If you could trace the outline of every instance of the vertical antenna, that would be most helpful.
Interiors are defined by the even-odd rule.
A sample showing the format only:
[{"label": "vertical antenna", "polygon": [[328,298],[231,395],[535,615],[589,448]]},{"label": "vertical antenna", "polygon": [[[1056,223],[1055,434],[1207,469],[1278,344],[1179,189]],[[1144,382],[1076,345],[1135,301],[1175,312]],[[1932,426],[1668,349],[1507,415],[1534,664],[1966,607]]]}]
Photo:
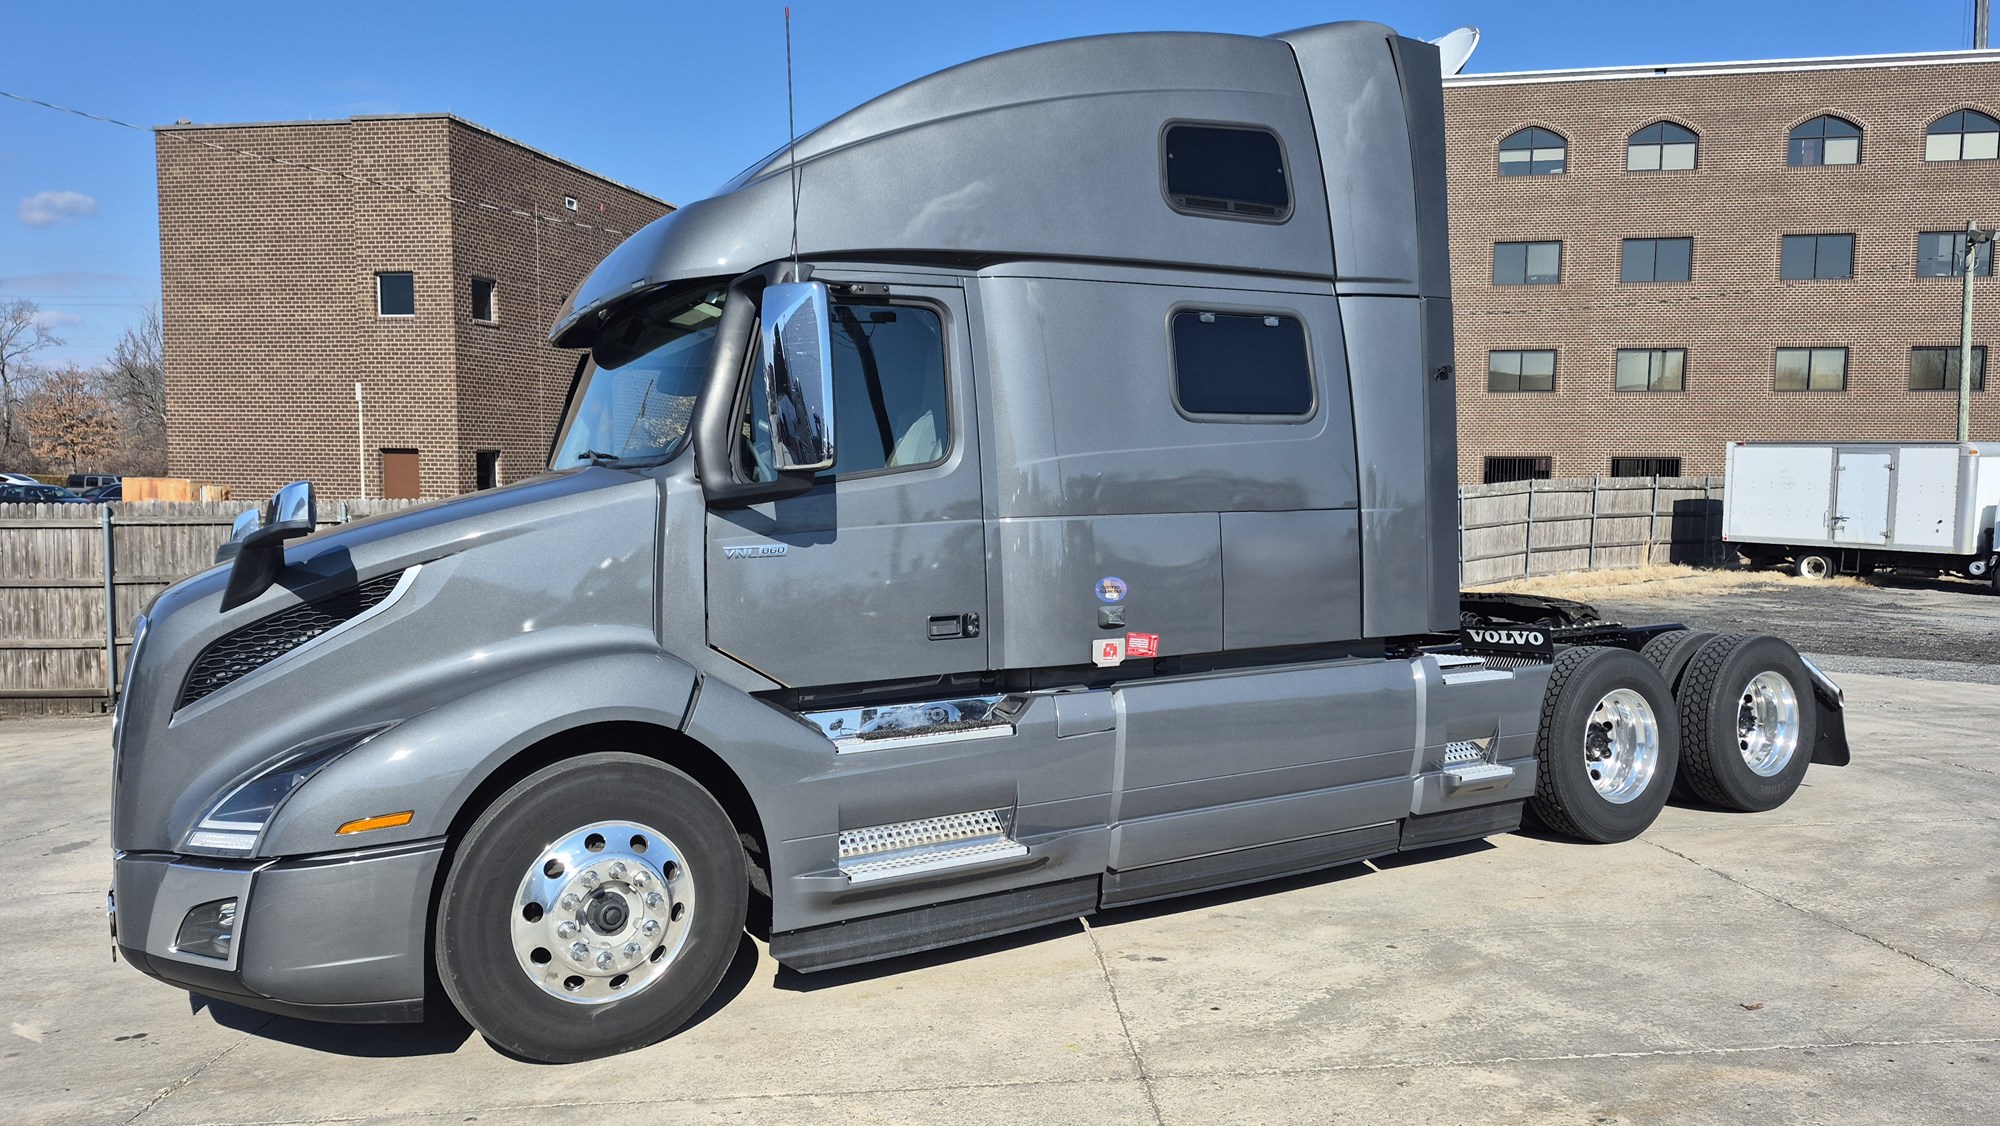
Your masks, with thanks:
[{"label": "vertical antenna", "polygon": [[792,190],[791,256],[794,262],[792,280],[797,281],[799,272],[798,247],[799,182],[796,161],[796,129],[794,112],[792,46],[790,19],[790,8],[787,4],[784,8],[786,54],[788,129],[790,138],[788,148],[789,172]]}]

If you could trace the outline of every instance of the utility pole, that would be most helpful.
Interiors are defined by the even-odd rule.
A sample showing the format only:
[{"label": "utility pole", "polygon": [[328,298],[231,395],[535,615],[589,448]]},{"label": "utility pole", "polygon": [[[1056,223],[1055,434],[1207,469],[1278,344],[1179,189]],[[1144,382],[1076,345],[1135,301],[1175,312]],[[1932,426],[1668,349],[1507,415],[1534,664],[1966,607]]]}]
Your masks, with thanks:
[{"label": "utility pole", "polygon": [[1969,412],[1973,367],[1972,322],[1974,278],[1979,247],[1991,243],[1995,232],[1979,230],[1976,221],[1968,221],[1962,263],[1962,292],[1960,358],[1958,378],[1958,412],[1957,441],[1962,444],[1969,441]]},{"label": "utility pole", "polygon": [[1975,4],[1974,27],[1974,48],[1984,50],[1988,44],[1989,0],[1976,0]]},{"label": "utility pole", "polygon": [[366,500],[366,463],[365,416],[362,383],[357,381],[354,385],[354,393],[357,411],[357,469],[359,481],[359,499]]}]

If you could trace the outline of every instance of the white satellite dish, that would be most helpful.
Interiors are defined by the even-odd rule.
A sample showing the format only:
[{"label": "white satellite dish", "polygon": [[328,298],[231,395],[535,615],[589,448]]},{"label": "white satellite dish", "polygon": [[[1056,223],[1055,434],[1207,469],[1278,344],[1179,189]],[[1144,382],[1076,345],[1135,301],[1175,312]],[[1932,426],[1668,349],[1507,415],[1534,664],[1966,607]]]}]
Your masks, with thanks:
[{"label": "white satellite dish", "polygon": [[1439,48],[1442,73],[1446,75],[1454,75],[1460,73],[1473,54],[1479,41],[1480,33],[1478,28],[1469,26],[1459,28],[1431,42]]}]

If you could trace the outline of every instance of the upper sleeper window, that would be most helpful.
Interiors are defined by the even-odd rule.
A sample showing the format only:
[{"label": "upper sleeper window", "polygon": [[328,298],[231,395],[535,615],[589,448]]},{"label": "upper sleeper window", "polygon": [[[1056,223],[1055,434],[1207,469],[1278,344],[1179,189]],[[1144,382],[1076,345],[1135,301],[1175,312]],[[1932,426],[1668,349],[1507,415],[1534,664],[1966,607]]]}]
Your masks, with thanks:
[{"label": "upper sleeper window", "polygon": [[1191,311],[1175,312],[1171,321],[1175,399],[1181,410],[1191,415],[1304,417],[1312,412],[1314,403],[1313,383],[1303,323],[1292,316]]},{"label": "upper sleeper window", "polygon": [[1275,134],[1265,129],[1184,124],[1173,124],[1166,128],[1164,139],[1165,190],[1170,205],[1182,212],[1281,222],[1291,215],[1292,203],[1282,146]]}]

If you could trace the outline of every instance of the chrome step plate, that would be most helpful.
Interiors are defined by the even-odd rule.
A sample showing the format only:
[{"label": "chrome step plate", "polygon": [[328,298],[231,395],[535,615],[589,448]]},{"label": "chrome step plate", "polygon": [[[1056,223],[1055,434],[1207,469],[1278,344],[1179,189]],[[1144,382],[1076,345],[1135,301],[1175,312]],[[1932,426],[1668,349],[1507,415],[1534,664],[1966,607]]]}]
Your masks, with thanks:
[{"label": "chrome step plate", "polygon": [[1502,788],[1514,779],[1515,771],[1512,767],[1500,764],[1481,762],[1458,766],[1448,767],[1445,772],[1446,791],[1450,793],[1461,793]]},{"label": "chrome step plate", "polygon": [[1007,810],[994,809],[849,830],[840,832],[838,868],[852,883],[865,883],[964,867],[976,866],[1027,855],[1028,849],[1008,835]]}]

